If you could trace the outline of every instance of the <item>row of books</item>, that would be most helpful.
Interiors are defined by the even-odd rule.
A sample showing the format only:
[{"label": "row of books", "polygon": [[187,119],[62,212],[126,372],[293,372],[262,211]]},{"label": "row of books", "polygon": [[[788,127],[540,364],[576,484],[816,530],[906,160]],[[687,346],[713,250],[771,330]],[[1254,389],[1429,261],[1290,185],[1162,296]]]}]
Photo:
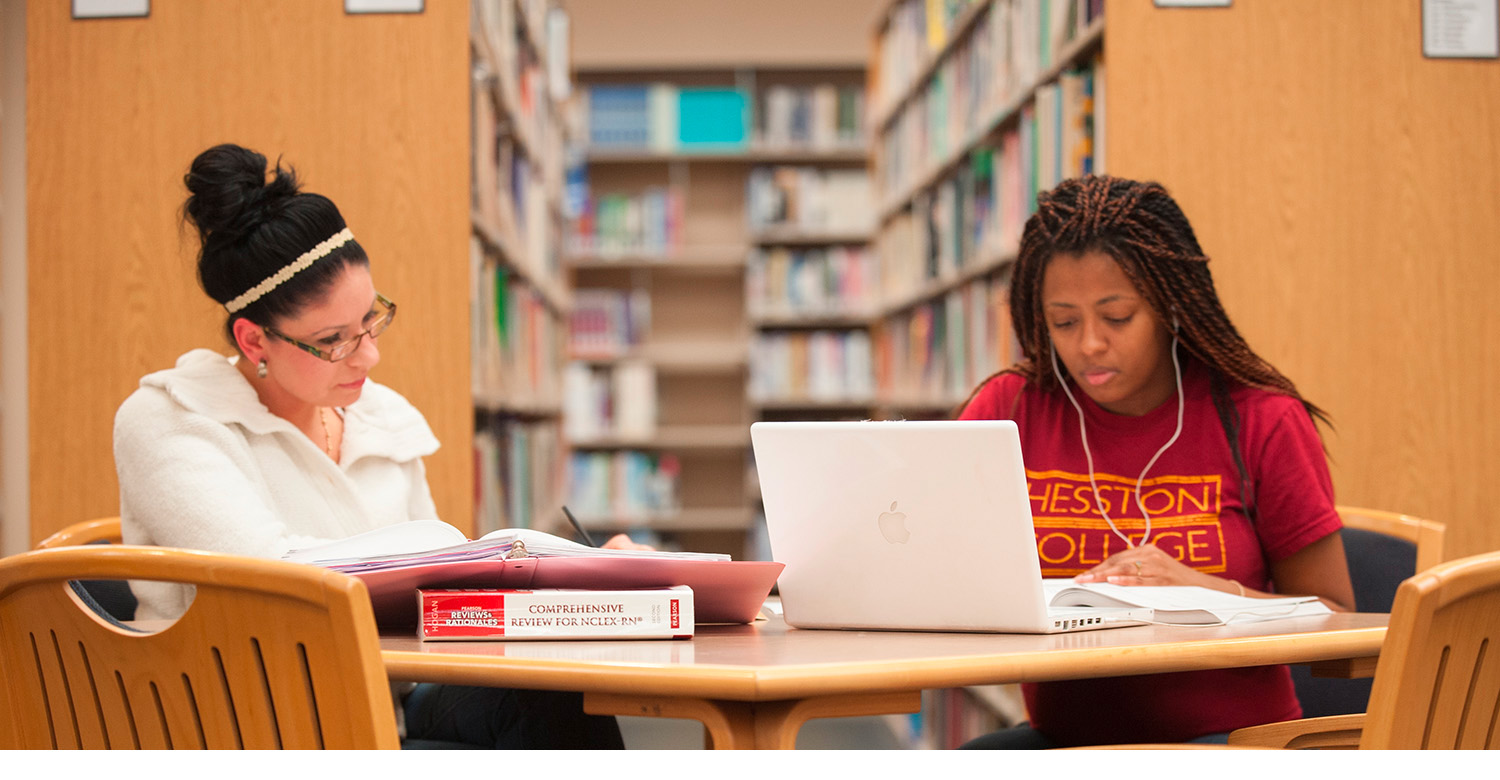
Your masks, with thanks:
[{"label": "row of books", "polygon": [[586,121],[589,146],[598,149],[652,150],[662,152],[705,149],[742,150],[753,144],[770,148],[803,148],[819,150],[862,147],[864,138],[865,104],[863,85],[826,83],[811,85],[771,84],[757,93],[735,86],[685,86],[667,82],[628,84],[595,84],[583,92],[579,108]]},{"label": "row of books", "polygon": [[680,508],[678,488],[682,465],[674,454],[634,450],[594,451],[574,451],[569,460],[569,483],[568,506],[586,525],[589,518],[608,518],[612,520],[644,520],[653,515],[674,512]]},{"label": "row of books", "polygon": [[865,116],[864,85],[824,83],[812,86],[771,85],[764,90],[756,114],[755,125],[757,143],[770,148],[794,147],[820,149],[859,147],[863,145]]},{"label": "row of books", "polygon": [[1095,73],[1091,68],[1063,72],[1057,82],[1038,88],[1035,103],[1023,107],[1017,121],[991,140],[977,146],[949,176],[914,196],[910,209],[893,215],[876,239],[886,294],[895,295],[984,260],[1011,254],[1018,245],[1025,221],[1036,208],[1036,192],[1048,190],[1064,179],[1099,171],[1092,94]]},{"label": "row of books", "polygon": [[530,32],[530,40],[537,44],[538,53],[546,71],[546,82],[548,93],[554,102],[568,99],[572,89],[571,71],[572,65],[570,44],[571,38],[571,20],[566,10],[553,0],[519,0],[520,10],[518,18]]},{"label": "row of books", "polygon": [[[991,12],[976,28],[974,34],[947,59],[928,83],[899,114],[881,138],[883,191],[888,194],[903,192],[928,172],[993,126],[998,114],[1029,89],[1040,71],[1031,52],[1022,48],[1022,44],[1008,45],[989,33],[986,23],[998,23],[1000,18]],[[1061,111],[1060,121],[1083,122],[1074,116],[1092,113],[1092,101],[1084,98],[1082,84],[1069,84],[1058,108],[1038,105],[1038,110]],[[1088,76],[1089,99],[1098,88],[1103,74],[1098,77]],[[1015,39],[1017,27],[1011,27],[1007,34]],[[1087,70],[1102,70],[1102,64],[1095,64]],[[1081,78],[1080,74],[1072,74],[1062,79]]]},{"label": "row of books", "polygon": [[572,224],[570,250],[579,255],[643,254],[666,254],[682,246],[684,200],[681,191],[672,187],[651,187],[634,194],[613,193],[594,196],[586,192],[581,199],[580,211]]},{"label": "row of books", "polygon": [[626,290],[610,288],[581,288],[574,291],[572,308],[569,318],[569,352],[574,357],[608,358],[622,356],[643,345],[649,332],[651,297],[643,287]]},{"label": "row of books", "polygon": [[1003,246],[994,213],[995,193],[993,157],[986,148],[977,151],[948,179],[917,195],[910,209],[896,214],[886,224],[876,240],[882,264],[881,275],[887,296],[895,297],[933,280],[945,278],[982,260],[981,253],[989,257],[998,256]]},{"label": "row of books", "polygon": [[525,405],[558,397],[558,382],[564,359],[562,325],[536,288],[517,279],[511,270],[487,254],[478,237],[471,239],[470,311],[471,327],[471,379],[476,397],[506,403]]},{"label": "row of books", "polygon": [[774,247],[752,250],[746,273],[746,306],[752,317],[818,316],[839,315],[869,316],[874,310],[879,292],[877,263],[873,252],[865,246],[834,246],[803,249]]},{"label": "row of books", "polygon": [[747,184],[747,208],[750,227],[755,232],[782,231],[840,233],[863,233],[874,227],[874,205],[869,174],[864,170],[826,169],[811,167],[777,166],[760,166],[751,171]]},{"label": "row of books", "polygon": [[757,334],[751,344],[748,396],[755,402],[796,401],[850,401],[865,402],[873,398],[875,389],[870,335],[864,329],[810,331],[764,331]]},{"label": "row of books", "polygon": [[888,176],[896,182],[919,174],[930,159],[940,159],[956,148],[1008,99],[1030,80],[1019,80],[1031,68],[1023,64],[1035,62],[1030,45],[1034,40],[1022,25],[1012,28],[999,23],[997,13],[988,13],[965,40],[955,48],[905,106],[885,136]]},{"label": "row of books", "polygon": [[554,421],[524,421],[511,418],[490,417],[477,427],[474,437],[476,502],[475,507],[476,529],[482,534],[504,528],[527,528],[545,524],[548,517],[560,509],[564,483],[558,424]]},{"label": "row of books", "polygon": [[[1064,47],[1103,14],[1103,0],[904,0],[891,9],[888,22],[877,42],[877,57],[880,67],[875,96],[883,111],[907,92],[926,64],[950,46],[958,22],[975,14],[979,15],[963,41],[946,54],[944,67],[966,67],[967,76],[995,86],[1000,92],[1026,82],[1053,63]],[[965,84],[965,88],[978,95],[987,88]],[[967,66],[957,66],[954,60],[968,60]]]},{"label": "row of books", "polygon": [[548,207],[550,189],[543,179],[541,169],[500,125],[498,108],[488,94],[480,89],[473,100],[474,130],[472,177],[473,209],[483,223],[492,228],[511,256],[505,259],[539,278],[555,279],[561,276],[560,240],[561,228]]},{"label": "row of books", "polygon": [[888,320],[876,335],[876,376],[883,395],[899,398],[917,398],[963,400],[981,380],[1014,363],[1018,352],[1009,313],[1009,286],[1002,277],[980,278],[931,301],[919,305]]},{"label": "row of books", "polygon": [[655,370],[651,365],[641,361],[627,360],[607,365],[594,365],[579,361],[570,362],[564,372],[563,417],[567,437],[576,445],[609,438],[648,438],[655,433],[657,421],[657,396]]},{"label": "row of books", "polygon": [[1090,173],[1102,172],[1103,128],[1101,107],[1103,70],[1102,63],[1096,61],[1088,66],[1063,71],[1055,82],[1038,87],[1033,105],[1035,142],[1034,167],[1035,184],[1027,186],[1030,193],[1049,190],[1064,179]]},{"label": "row of books", "polygon": [[886,24],[876,41],[879,72],[876,96],[877,104],[882,107],[890,105],[902,88],[912,83],[923,65],[946,46],[955,23],[970,7],[989,0],[902,0],[890,8]]},{"label": "row of books", "polygon": [[566,37],[568,28],[566,13],[558,7],[535,8],[519,14],[514,0],[480,0],[471,5],[471,22],[492,59],[483,60],[477,75],[484,86],[493,78],[507,107],[507,121],[514,126],[515,134],[534,147],[528,151],[535,159],[558,160],[560,150],[560,119],[551,107],[551,101],[564,99],[570,88],[568,70]]},{"label": "row of books", "polygon": [[582,112],[587,118],[587,136],[590,146],[597,149],[650,149],[660,151],[705,148],[739,149],[748,146],[750,121],[749,97],[745,91],[734,87],[694,87],[659,82],[648,84],[594,84],[583,92]]}]

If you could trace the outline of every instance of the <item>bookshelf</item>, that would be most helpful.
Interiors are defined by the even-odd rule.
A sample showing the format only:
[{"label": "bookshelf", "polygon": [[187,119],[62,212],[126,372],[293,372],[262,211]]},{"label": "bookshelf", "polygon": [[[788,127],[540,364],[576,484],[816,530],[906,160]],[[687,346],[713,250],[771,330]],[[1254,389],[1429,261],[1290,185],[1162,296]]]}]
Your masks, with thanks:
[{"label": "bookshelf", "polygon": [[872,336],[880,414],[900,418],[949,417],[981,380],[1015,360],[1008,311],[1008,278],[1024,220],[1035,208],[1035,194],[1068,177],[1102,170],[1104,76],[1102,3],[1089,0],[982,0],[934,5],[917,0],[897,0],[878,23],[872,62],[873,128],[872,157],[878,227],[874,241],[880,261],[880,300]]},{"label": "bookshelf", "polygon": [[[1025,220],[1035,209],[1036,194],[1069,177],[1103,170],[1105,79],[1103,3],[1098,0],[972,0],[937,4],[921,0],[894,0],[877,22],[871,66],[872,164],[879,290],[872,335],[878,414],[887,418],[936,419],[952,417],[977,384],[1018,357],[1008,311],[1009,275]],[[932,690],[924,694],[922,714],[892,722],[914,747],[950,747],[1023,717],[1016,688]]]},{"label": "bookshelf", "polygon": [[[740,558],[766,557],[758,532],[748,427],[754,419],[836,407],[842,399],[787,392],[758,397],[768,338],[808,340],[813,333],[867,331],[874,298],[858,308],[767,306],[765,279],[773,256],[784,279],[787,264],[815,259],[825,273],[856,250],[868,254],[873,209],[856,205],[858,220],[828,211],[828,194],[864,186],[862,204],[870,201],[862,123],[864,76],[862,65],[632,68],[598,65],[580,71],[576,110],[579,144],[566,175],[571,216],[567,268],[575,301],[564,404],[573,502],[588,508],[577,515],[593,530],[631,531],[659,545],[725,552]],[[778,177],[796,187],[795,199],[769,185]],[[865,256],[860,277],[874,273],[873,259]]]},{"label": "bookshelf", "polygon": [[628,150],[607,149],[591,151],[588,156],[594,162],[629,163],[669,162],[679,161],[788,164],[863,163],[867,160],[867,150],[862,147],[816,150],[752,146],[741,151],[685,150],[670,151]]},{"label": "bookshelf", "polygon": [[535,527],[551,531],[562,527],[565,463],[561,429],[564,344],[573,301],[561,263],[564,124],[556,100],[568,87],[558,80],[552,57],[566,58],[563,11],[546,2],[515,0],[475,0],[471,3],[470,50],[472,73],[471,218],[469,292],[472,397],[474,409],[475,535],[503,527]]}]

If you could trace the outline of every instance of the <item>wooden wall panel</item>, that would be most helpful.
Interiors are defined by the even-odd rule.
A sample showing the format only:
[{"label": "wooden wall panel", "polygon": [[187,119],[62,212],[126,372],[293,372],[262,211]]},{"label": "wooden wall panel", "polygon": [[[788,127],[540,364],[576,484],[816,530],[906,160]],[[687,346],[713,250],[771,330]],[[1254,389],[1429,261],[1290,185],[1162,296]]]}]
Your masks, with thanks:
[{"label": "wooden wall panel", "polygon": [[429,2],[421,15],[346,16],[338,0],[156,0],[147,19],[73,21],[66,2],[28,3],[29,349],[33,542],[71,521],[119,512],[111,445],[113,413],[145,373],[167,366],[193,346],[233,351],[221,334],[224,313],[197,289],[194,273],[196,239],[177,219],[185,193],[181,179],[194,154],[217,142],[234,141],[294,164],[309,189],[332,197],[371,256],[377,286],[401,306],[401,320],[381,342],[383,360],[372,376],[402,392],[426,414],[443,446],[427,465],[441,515],[465,529],[472,523],[472,411],[468,378],[469,76],[467,3]]},{"label": "wooden wall panel", "polygon": [[1500,344],[1493,336],[1500,324],[1493,297],[1500,280],[1500,62],[1425,60],[1421,52],[1420,3],[1415,0],[1246,0],[1226,9],[1158,9],[1148,0],[1111,0],[1107,10],[1107,159],[1111,174],[1162,181],[1177,196],[1195,225],[1229,312],[1255,348],[1296,381],[1305,395],[1331,413],[1337,430],[1327,438],[1339,501],[1431,517],[1449,523],[1449,556],[1500,549],[1500,518],[1488,488],[1500,483]]}]

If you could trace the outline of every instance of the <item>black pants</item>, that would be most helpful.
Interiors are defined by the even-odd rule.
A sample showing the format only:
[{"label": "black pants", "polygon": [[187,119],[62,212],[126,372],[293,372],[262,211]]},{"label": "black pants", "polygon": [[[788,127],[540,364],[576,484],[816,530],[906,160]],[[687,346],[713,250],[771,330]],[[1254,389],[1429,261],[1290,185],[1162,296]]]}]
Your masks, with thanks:
[{"label": "black pants", "polygon": [[[960,746],[960,749],[1029,750],[1055,749],[1059,744],[1026,723],[1003,729],[973,739]],[[1227,744],[1228,732],[1201,736],[1187,741],[1191,743]]]},{"label": "black pants", "polygon": [[417,686],[405,699],[404,706],[407,731],[407,747],[456,747],[469,746],[504,749],[624,749],[623,740],[615,717],[587,715],[583,712],[582,693],[430,684],[424,683]]}]

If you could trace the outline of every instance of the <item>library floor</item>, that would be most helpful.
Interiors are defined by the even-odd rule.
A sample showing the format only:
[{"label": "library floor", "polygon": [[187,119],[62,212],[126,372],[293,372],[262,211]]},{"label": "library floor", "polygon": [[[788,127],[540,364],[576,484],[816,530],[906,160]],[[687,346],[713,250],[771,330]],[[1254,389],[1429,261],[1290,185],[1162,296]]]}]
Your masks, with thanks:
[{"label": "library floor", "polygon": [[[809,750],[874,749],[903,749],[884,716],[865,717],[817,719],[808,721],[800,731],[796,748]],[[703,749],[703,726],[695,721],[676,719],[620,717],[619,721],[627,749]]]}]

